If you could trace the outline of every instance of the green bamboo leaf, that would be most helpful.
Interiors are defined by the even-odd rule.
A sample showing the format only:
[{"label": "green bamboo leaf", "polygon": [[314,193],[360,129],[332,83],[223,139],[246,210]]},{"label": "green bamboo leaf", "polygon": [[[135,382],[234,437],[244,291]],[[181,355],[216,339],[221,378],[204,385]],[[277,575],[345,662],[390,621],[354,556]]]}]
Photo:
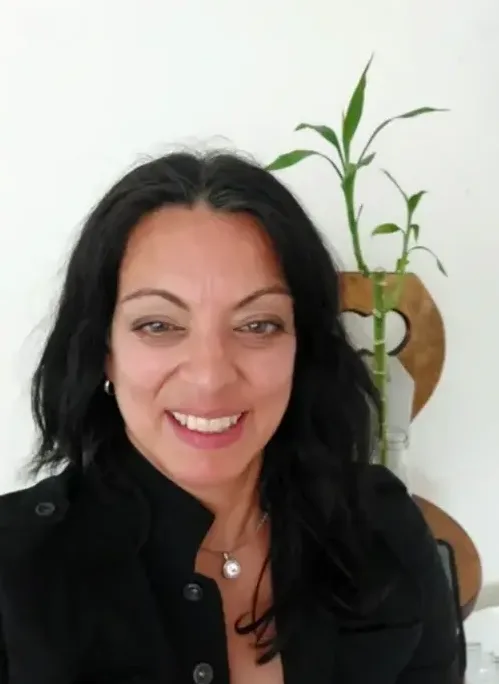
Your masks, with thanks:
[{"label": "green bamboo leaf", "polygon": [[409,251],[410,252],[416,251],[417,250],[421,250],[426,252],[432,255],[436,261],[437,265],[438,268],[443,275],[448,276],[448,275],[441,261],[434,252],[430,249],[426,247],[417,245],[419,246],[412,247]]},{"label": "green bamboo leaf", "polygon": [[398,120],[407,119],[429,113],[444,112],[448,111],[447,109],[430,107],[422,107],[407,112],[403,114],[392,117],[384,121],[377,126],[365,146],[359,159],[362,159],[371,145],[372,143],[381,131],[390,124]]},{"label": "green bamboo leaf", "polygon": [[413,232],[415,241],[417,242],[419,238],[420,226],[417,224],[411,224],[410,226],[410,230]]},{"label": "green bamboo leaf", "polygon": [[306,158],[315,154],[314,151],[308,150],[295,150],[288,153],[283,154],[279,156],[270,164],[265,168],[269,171],[274,171],[283,169],[294,165]]},{"label": "green bamboo leaf", "polygon": [[403,119],[412,118],[424,114],[428,113],[443,112],[448,112],[449,110],[445,108],[437,108],[425,106],[425,107],[418,108],[392,118],[391,121],[394,121],[399,119]]},{"label": "green bamboo leaf", "polygon": [[356,166],[359,168],[367,166],[372,163],[372,162],[377,154],[373,153],[363,158],[365,159],[359,160],[359,161]]},{"label": "green bamboo leaf", "polygon": [[312,130],[316,132],[335,147],[341,159],[343,160],[343,155],[340,143],[336,133],[333,129],[327,126],[323,125],[314,125],[306,123],[300,123],[295,129],[295,131],[306,130],[304,129]]},{"label": "green bamboo leaf", "polygon": [[436,258],[437,266],[442,274],[447,277],[448,275],[448,274],[443,264],[440,259]]},{"label": "green bamboo leaf", "polygon": [[385,223],[377,226],[372,232],[372,236],[377,235],[386,234],[390,234],[398,232],[402,232],[402,229],[397,225],[393,223]]},{"label": "green bamboo leaf", "polygon": [[409,199],[399,184],[391,174],[386,170],[382,170],[383,172],[398,190],[404,198],[407,203]]},{"label": "green bamboo leaf", "polygon": [[267,171],[276,171],[288,168],[311,156],[317,156],[322,158],[329,162],[333,167],[338,176],[342,179],[342,175],[338,166],[328,156],[313,150],[294,150],[294,151],[280,155],[270,164],[265,167]]},{"label": "green bamboo leaf", "polygon": [[409,198],[407,202],[408,208],[411,214],[412,215],[418,206],[421,199],[427,192],[428,191],[421,191],[409,197]]},{"label": "green bamboo leaf", "polygon": [[350,145],[357,129],[362,116],[364,105],[365,91],[368,71],[373,59],[372,55],[362,74],[350,100],[346,113],[343,119],[342,133],[343,145],[345,152],[345,157],[348,161],[349,155]]}]

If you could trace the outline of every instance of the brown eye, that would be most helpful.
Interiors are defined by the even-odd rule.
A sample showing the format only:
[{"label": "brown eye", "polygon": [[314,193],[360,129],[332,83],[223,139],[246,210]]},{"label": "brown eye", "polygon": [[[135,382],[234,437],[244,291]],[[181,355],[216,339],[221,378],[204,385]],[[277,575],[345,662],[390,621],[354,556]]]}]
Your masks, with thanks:
[{"label": "brown eye", "polygon": [[134,327],[135,331],[143,332],[155,336],[161,335],[167,333],[177,332],[183,330],[181,327],[168,323],[161,321],[149,321],[151,322],[142,323]]},{"label": "brown eye", "polygon": [[277,333],[283,331],[283,325],[274,321],[264,320],[260,321],[254,321],[247,324],[238,329],[240,332],[246,332],[261,336],[269,336]]}]

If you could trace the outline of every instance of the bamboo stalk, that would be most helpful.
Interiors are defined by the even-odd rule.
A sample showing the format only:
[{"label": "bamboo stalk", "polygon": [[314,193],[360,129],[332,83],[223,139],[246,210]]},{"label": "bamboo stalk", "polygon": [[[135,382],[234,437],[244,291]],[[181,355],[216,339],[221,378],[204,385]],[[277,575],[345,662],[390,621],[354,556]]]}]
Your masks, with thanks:
[{"label": "bamboo stalk", "polygon": [[386,308],[385,304],[386,274],[385,270],[377,270],[370,273],[373,286],[373,325],[374,331],[373,354],[373,369],[374,381],[380,397],[379,436],[379,442],[378,446],[380,463],[386,466],[388,449],[387,438],[387,364],[386,341]]},{"label": "bamboo stalk", "polygon": [[358,221],[355,212],[355,202],[354,198],[356,174],[355,171],[347,182],[343,182],[342,186],[345,202],[348,226],[350,231],[355,260],[360,273],[365,276],[369,276],[369,270],[363,256],[360,241]]}]

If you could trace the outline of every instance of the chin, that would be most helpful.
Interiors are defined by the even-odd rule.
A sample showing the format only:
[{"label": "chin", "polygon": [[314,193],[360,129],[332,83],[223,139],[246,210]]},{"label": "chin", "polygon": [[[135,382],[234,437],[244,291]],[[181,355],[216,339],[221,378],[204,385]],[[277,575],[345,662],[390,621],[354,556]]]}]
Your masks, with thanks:
[{"label": "chin", "polygon": [[226,486],[236,481],[253,469],[257,475],[260,468],[260,457],[254,457],[253,459],[241,461],[237,456],[227,454],[224,458],[221,454],[198,453],[191,457],[187,456],[180,461],[173,462],[169,459],[163,459],[164,469],[171,479],[182,486],[190,487],[209,488]]}]

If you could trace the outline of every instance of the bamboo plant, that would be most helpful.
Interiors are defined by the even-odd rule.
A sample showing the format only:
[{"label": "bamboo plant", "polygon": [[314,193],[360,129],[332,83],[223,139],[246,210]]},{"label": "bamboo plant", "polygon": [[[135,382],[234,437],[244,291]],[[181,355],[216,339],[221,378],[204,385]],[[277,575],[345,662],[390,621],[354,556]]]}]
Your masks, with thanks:
[{"label": "bamboo plant", "polygon": [[[352,153],[352,143],[363,114],[368,72],[372,61],[371,57],[360,78],[342,118],[341,137],[330,126],[301,123],[296,127],[295,131],[310,130],[318,134],[333,148],[331,156],[314,149],[297,149],[279,156],[266,168],[271,171],[278,171],[292,166],[310,157],[320,157],[330,165],[339,182],[344,201],[347,222],[351,237],[354,256],[358,271],[366,278],[371,279],[373,298],[373,348],[372,373],[380,398],[380,414],[378,456],[381,463],[386,464],[388,448],[387,435],[387,408],[388,356],[386,344],[386,320],[389,312],[396,309],[402,294],[404,280],[412,254],[419,249],[432,254],[440,271],[446,275],[443,264],[429,248],[419,243],[420,227],[415,221],[415,213],[426,191],[422,190],[412,194],[407,194],[393,176],[386,170],[382,171],[398,192],[405,205],[405,220],[403,226],[393,222],[382,223],[370,231],[372,236],[397,234],[400,239],[400,254],[393,269],[370,268],[364,257],[361,240],[360,224],[363,206],[356,201],[355,191],[358,174],[370,166],[376,157],[376,153],[372,151],[372,145],[379,134],[392,123],[398,120],[409,119],[425,114],[446,111],[432,107],[422,107],[387,119],[377,126],[367,140],[359,156],[354,160]],[[387,272],[393,272],[396,276],[388,285]]]}]

